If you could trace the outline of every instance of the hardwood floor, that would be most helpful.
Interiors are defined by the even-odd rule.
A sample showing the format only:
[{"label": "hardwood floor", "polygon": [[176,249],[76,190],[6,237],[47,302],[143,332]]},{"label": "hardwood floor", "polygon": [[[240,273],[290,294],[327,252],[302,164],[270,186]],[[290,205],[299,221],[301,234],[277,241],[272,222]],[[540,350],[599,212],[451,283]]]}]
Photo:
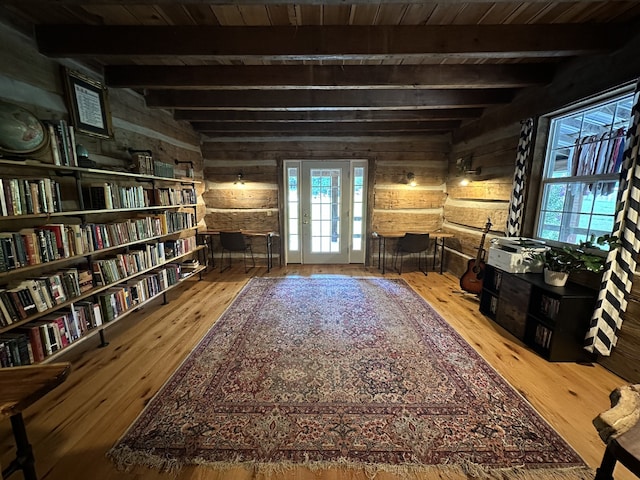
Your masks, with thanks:
[{"label": "hardwood floor", "polygon": [[[255,268],[245,275],[241,266],[225,272],[211,271],[200,281],[190,281],[170,292],[168,305],[153,304],[113,325],[105,331],[110,344],[105,348],[96,348],[98,341],[94,338],[75,348],[63,359],[73,362],[72,372],[65,383],[24,412],[27,429],[35,451],[37,472],[42,480],[113,480],[158,480],[175,478],[169,474],[139,467],[127,473],[117,471],[104,455],[226,308],[252,275],[265,276],[339,274],[358,276],[379,275],[378,269],[358,266],[293,266],[273,269],[268,275],[265,268]],[[625,382],[600,366],[569,363],[548,363],[530,351],[505,331],[479,313],[477,299],[460,292],[457,278],[447,274],[408,272],[401,276],[440,313],[502,376],[533,404],[540,413],[580,454],[591,467],[596,468],[605,449],[590,421],[599,413],[609,407],[608,393]],[[178,479],[239,479],[262,478],[240,468],[221,473],[205,468],[185,468]],[[338,468],[315,473],[299,469],[270,477],[276,479],[363,479],[367,476],[341,472]],[[15,453],[8,421],[0,425],[0,463],[6,466]],[[616,480],[637,478],[620,466],[616,470]],[[376,479],[388,480],[396,476],[380,475]],[[436,475],[425,475],[419,478],[441,478]]]}]

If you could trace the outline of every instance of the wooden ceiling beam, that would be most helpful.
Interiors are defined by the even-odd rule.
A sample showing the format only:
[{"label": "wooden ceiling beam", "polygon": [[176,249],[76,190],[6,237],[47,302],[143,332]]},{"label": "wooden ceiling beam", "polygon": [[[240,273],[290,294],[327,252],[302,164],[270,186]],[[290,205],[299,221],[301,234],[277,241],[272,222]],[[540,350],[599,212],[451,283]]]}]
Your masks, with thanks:
[{"label": "wooden ceiling beam", "polygon": [[508,103],[514,94],[508,89],[454,90],[399,90],[272,90],[267,93],[259,90],[236,91],[200,90],[151,90],[145,97],[148,107],[203,110],[212,109],[297,110],[339,110],[345,108],[354,108],[364,110],[390,109],[461,108],[472,108],[483,107],[498,103]]},{"label": "wooden ceiling beam", "polygon": [[225,66],[148,66],[128,65],[106,66],[104,70],[106,84],[111,87],[128,88],[172,88],[189,89],[224,88],[233,89],[256,88],[264,89],[275,88],[308,88],[321,87],[327,89],[390,88],[510,88],[546,84],[551,79],[554,66],[550,64],[486,64],[482,65],[356,65],[334,66],[305,65]]},{"label": "wooden ceiling beam", "polygon": [[392,132],[396,133],[409,132],[423,132],[446,131],[459,127],[460,121],[435,121],[433,122],[365,122],[361,123],[355,122],[337,124],[329,123],[291,122],[287,123],[277,122],[196,122],[192,124],[195,130],[208,134],[212,133],[269,132],[292,132],[301,133],[320,132],[325,133],[346,131],[352,133],[375,132]]},{"label": "wooden ceiling beam", "polygon": [[355,121],[364,122],[413,121],[417,122],[428,120],[458,120],[478,118],[482,112],[481,108],[458,108],[454,109],[408,110],[371,110],[367,111],[357,110],[309,111],[264,111],[242,110],[175,110],[174,119],[198,122],[216,121],[275,122],[351,122]]},{"label": "wooden ceiling beam", "polygon": [[516,25],[494,25],[348,26],[260,26],[238,27],[186,26],[147,26],[39,25],[35,27],[37,43],[41,52],[50,57],[141,56],[181,56],[292,60],[317,60],[384,59],[399,55],[407,57],[440,56],[484,57],[488,55],[497,58],[556,57],[606,51],[619,45],[629,32],[629,27],[617,24],[538,24]]},{"label": "wooden ceiling beam", "polygon": [[[205,5],[228,6],[259,5],[298,5],[302,6],[313,5],[337,5],[341,6],[347,5],[379,5],[380,1],[369,0],[316,0],[136,0],[135,5]],[[55,0],[56,5],[80,6],[87,5],[130,5],[132,0]],[[487,3],[487,0],[438,0],[437,4],[441,6],[482,3]],[[3,0],[4,4],[22,5],[50,3],[52,0]],[[384,4],[393,4],[424,5],[426,0],[385,0]],[[513,3],[513,0],[491,0],[494,4]],[[573,3],[577,0],[556,0],[553,4]],[[549,3],[549,0],[528,0],[527,3]],[[603,0],[579,0],[583,3],[601,2]],[[620,2],[628,0],[608,0],[614,2]]]}]

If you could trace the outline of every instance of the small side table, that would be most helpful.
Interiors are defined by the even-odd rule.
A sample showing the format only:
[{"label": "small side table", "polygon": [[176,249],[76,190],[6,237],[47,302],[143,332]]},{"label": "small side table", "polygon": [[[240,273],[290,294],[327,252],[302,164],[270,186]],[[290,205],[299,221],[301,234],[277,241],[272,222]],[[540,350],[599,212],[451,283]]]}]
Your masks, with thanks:
[{"label": "small side table", "polygon": [[58,363],[33,365],[0,369],[0,412],[1,418],[10,417],[13,433],[17,447],[16,458],[2,472],[2,478],[4,479],[21,469],[25,480],[37,480],[33,450],[28,440],[22,411],[66,380],[72,366],[68,362]]}]

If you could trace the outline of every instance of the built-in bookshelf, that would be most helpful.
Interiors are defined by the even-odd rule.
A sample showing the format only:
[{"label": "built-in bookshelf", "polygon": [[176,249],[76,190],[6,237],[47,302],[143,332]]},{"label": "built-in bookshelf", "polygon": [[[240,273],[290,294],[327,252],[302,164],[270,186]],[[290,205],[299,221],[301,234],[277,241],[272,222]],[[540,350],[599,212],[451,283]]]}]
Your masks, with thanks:
[{"label": "built-in bookshelf", "polygon": [[511,274],[487,264],[480,301],[480,311],[510,332],[539,354],[550,361],[590,361],[590,356],[583,348],[583,342],[596,301],[596,291],[569,282],[565,287],[556,287],[545,284],[542,274],[529,273],[523,274]]},{"label": "built-in bookshelf", "polygon": [[28,160],[20,161],[0,160],[0,334],[0,367],[7,367],[51,361],[79,343],[99,334],[101,345],[106,345],[104,329],[160,296],[166,302],[166,293],[183,281],[206,270],[207,255],[206,246],[197,244],[196,180],[178,179],[118,171],[77,167],[73,160],[64,165],[46,164]]}]

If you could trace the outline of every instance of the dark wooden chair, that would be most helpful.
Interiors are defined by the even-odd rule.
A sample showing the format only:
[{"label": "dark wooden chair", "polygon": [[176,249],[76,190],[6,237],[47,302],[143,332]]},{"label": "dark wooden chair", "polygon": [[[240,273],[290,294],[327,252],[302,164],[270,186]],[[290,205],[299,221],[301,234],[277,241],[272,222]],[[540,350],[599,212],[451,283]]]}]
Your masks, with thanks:
[{"label": "dark wooden chair", "polygon": [[[427,253],[429,246],[429,234],[406,233],[405,235],[398,240],[394,256],[394,260],[393,264],[395,269],[402,275],[403,260],[405,255],[410,254],[418,254],[418,268],[420,269],[422,264],[421,260],[424,255],[424,268],[423,273],[427,276]],[[398,257],[400,257],[400,267],[398,270],[396,267]]]},{"label": "dark wooden chair", "polygon": [[640,385],[633,385],[619,388],[613,391],[610,396],[612,408],[600,414],[593,422],[606,446],[605,452],[600,466],[597,470],[595,480],[613,480],[613,472],[618,461],[638,477],[640,477]]},{"label": "dark wooden chair", "polygon": [[[244,261],[245,273],[247,273],[249,269],[247,265],[247,253],[250,254],[252,262],[252,268],[255,267],[255,259],[252,250],[252,246],[243,233],[238,231],[236,232],[220,232],[221,253],[220,270],[222,272],[231,266],[231,252],[242,252]],[[228,252],[228,264],[224,267],[224,260],[225,252]]]}]

